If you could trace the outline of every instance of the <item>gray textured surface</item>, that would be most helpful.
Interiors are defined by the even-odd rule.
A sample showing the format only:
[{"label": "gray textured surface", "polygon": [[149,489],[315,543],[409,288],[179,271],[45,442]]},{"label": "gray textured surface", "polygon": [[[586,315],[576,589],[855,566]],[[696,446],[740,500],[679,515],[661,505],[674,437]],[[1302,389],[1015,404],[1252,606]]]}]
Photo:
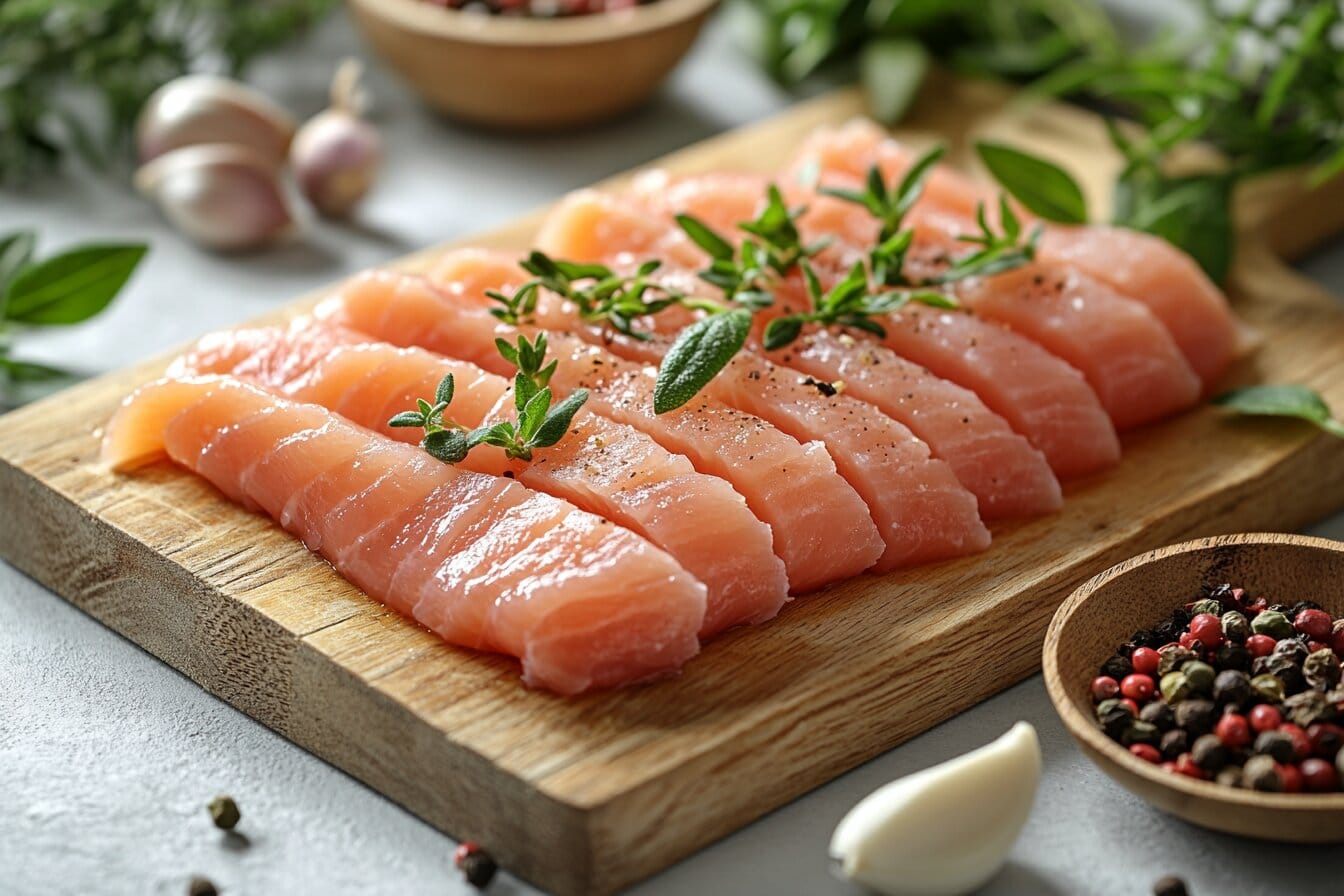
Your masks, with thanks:
[{"label": "gray textured surface", "polygon": [[[452,842],[391,803],[206,694],[182,676],[0,563],[0,894],[97,893],[183,893],[191,873],[207,873],[229,893],[468,893],[451,868]],[[162,227],[147,207],[104,183],[69,181],[27,196],[0,195],[0,229],[37,224],[51,246],[114,234],[148,238],[154,251],[116,309],[94,324],[29,346],[40,355],[80,359],[92,369],[110,369],[256,313],[348,272],[424,245],[491,226],[572,188],[783,107],[787,100],[729,48],[718,30],[711,32],[654,105],[626,121],[573,137],[510,139],[465,131],[430,116],[375,70],[375,85],[390,152],[386,175],[365,211],[362,232],[319,226],[306,243],[258,257],[227,259],[199,254]],[[774,813],[637,888],[640,893],[854,894],[855,890],[829,876],[824,852],[831,828],[854,802],[878,785],[987,742],[1021,718],[1038,726],[1046,755],[1045,776],[1033,814],[1008,866],[986,891],[995,894],[1140,894],[1166,872],[1184,875],[1196,894],[1336,893],[1344,849],[1274,847],[1201,832],[1153,811],[1098,773],[1067,740],[1037,678],[1024,683]],[[320,107],[330,64],[355,44],[343,22],[335,22],[313,45],[260,77],[297,112]],[[217,792],[232,792],[243,806],[245,839],[220,837],[201,808]],[[1308,271],[1344,293],[1344,250],[1315,258]],[[528,894],[529,888],[504,876],[491,892]],[[1316,531],[1344,537],[1344,516]]]}]

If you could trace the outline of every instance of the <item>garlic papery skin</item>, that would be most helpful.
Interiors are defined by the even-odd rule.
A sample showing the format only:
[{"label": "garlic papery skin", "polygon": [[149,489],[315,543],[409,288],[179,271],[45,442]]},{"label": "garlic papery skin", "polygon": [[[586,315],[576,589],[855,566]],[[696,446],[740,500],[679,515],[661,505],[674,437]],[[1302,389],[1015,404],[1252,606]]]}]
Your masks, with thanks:
[{"label": "garlic papery skin", "polygon": [[238,251],[262,248],[284,240],[294,229],[295,221],[281,184],[278,170],[271,162],[247,147],[232,145],[203,145],[179,149],[155,159],[135,173],[136,188],[154,199],[165,216],[176,228],[204,247],[220,251]]},{"label": "garlic papery skin", "polygon": [[296,123],[287,111],[264,95],[243,83],[219,76],[199,74],[183,76],[167,83],[153,93],[141,111],[136,125],[136,141],[139,160],[143,164],[174,150],[194,145],[229,144],[246,146],[275,166],[283,163],[296,130]]},{"label": "garlic papery skin", "polygon": [[347,59],[339,66],[331,86],[331,107],[305,123],[300,129],[291,146],[290,157],[296,182],[301,192],[323,214],[330,217],[340,217],[348,214],[370,189],[381,161],[381,137],[376,129],[359,116],[368,100],[359,86],[361,68],[357,60]]},{"label": "garlic papery skin", "polygon": [[887,784],[858,803],[837,825],[830,844],[830,855],[840,863],[845,876],[888,896],[957,896],[979,890],[1003,865],[1029,814],[1039,782],[1042,762],[1037,734],[1030,724],[1020,721],[996,741],[957,758]]}]

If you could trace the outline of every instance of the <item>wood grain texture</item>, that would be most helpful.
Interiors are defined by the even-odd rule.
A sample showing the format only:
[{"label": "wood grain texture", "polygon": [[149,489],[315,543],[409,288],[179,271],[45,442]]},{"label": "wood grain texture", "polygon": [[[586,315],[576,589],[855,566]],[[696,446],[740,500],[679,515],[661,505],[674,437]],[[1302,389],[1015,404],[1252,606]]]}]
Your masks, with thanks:
[{"label": "wood grain texture", "polygon": [[1344,594],[1338,586],[1344,575],[1344,543],[1287,534],[1246,534],[1202,539],[1153,551],[1119,564],[1086,582],[1061,606],[1047,633],[1043,655],[1046,686],[1064,723],[1077,742],[1099,766],[1122,785],[1162,809],[1201,826],[1259,839],[1311,843],[1344,842],[1344,794],[1273,794],[1231,788],[1167,772],[1136,757],[1101,733],[1094,719],[1088,686],[1105,660],[1135,632],[1165,620],[1176,607],[1195,598],[1202,587],[1230,583],[1255,595],[1272,595],[1275,602],[1315,601],[1336,616],[1344,612]]},{"label": "wood grain texture", "polygon": [[[1187,537],[1249,529],[1298,528],[1344,504],[1344,445],[1293,421],[1231,421],[1208,407],[1126,437],[1123,466],[1110,474],[1070,485],[1065,510],[1044,520],[995,527],[995,545],[981,556],[874,578],[860,578],[794,603],[770,625],[729,633],[709,646],[679,678],[642,688],[567,700],[522,689],[513,662],[453,649],[362,595],[270,522],[231,506],[204,481],[164,465],[132,478],[113,477],[95,465],[96,432],[128,390],[163,370],[160,359],[92,381],[0,420],[0,555],[259,720],[371,785],[454,836],[478,840],[521,876],[558,893],[606,893],[638,880],[1033,672],[1039,667],[1041,640],[1052,612],[1080,581],[1140,551]],[[1242,198],[1246,234],[1232,289],[1238,312],[1265,337],[1262,345],[1234,376],[1309,383],[1344,408],[1344,314],[1322,291],[1283,268],[1273,252],[1305,250],[1344,224],[1344,196],[1306,196],[1293,178],[1256,184]],[[1015,141],[1069,163],[1098,207],[1116,163],[1099,122],[1081,111],[1056,107],[1014,108],[1001,88],[940,78],[924,92],[905,138],[951,140],[953,161],[965,162],[971,133]],[[857,93],[843,92],[798,106],[782,117],[699,144],[664,160],[676,172],[767,169],[782,163],[812,126],[843,121],[862,110]],[[539,220],[534,215],[471,243],[523,248]],[[46,422],[58,404],[62,421],[85,421],[78,429]],[[434,256],[431,250],[401,263],[414,270]],[[298,314],[316,301],[310,296],[278,316]]]}]

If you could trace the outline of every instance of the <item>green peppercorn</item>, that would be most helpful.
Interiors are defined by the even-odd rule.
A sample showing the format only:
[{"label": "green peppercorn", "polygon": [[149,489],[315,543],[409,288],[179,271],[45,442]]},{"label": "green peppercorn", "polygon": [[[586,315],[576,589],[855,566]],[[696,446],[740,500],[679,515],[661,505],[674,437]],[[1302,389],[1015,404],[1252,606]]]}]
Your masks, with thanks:
[{"label": "green peppercorn", "polygon": [[233,830],[239,822],[241,817],[239,809],[236,803],[230,796],[218,796],[209,803],[207,808],[215,826],[223,830]]},{"label": "green peppercorn", "polygon": [[1217,773],[1215,780],[1219,785],[1236,788],[1243,786],[1243,776],[1242,769],[1234,765],[1227,765]]},{"label": "green peppercorn", "polygon": [[1194,692],[1183,672],[1177,671],[1171,671],[1162,676],[1159,685],[1159,689],[1163,700],[1170,704],[1176,704],[1192,696]]},{"label": "green peppercorn", "polygon": [[1330,648],[1324,648],[1310,654],[1303,663],[1303,676],[1309,686],[1323,693],[1331,690],[1341,682],[1341,667],[1338,659]]},{"label": "green peppercorn", "polygon": [[1181,672],[1185,677],[1187,682],[1194,693],[1203,696],[1211,693],[1216,674],[1212,666],[1204,662],[1196,660],[1187,663],[1182,667]]},{"label": "green peppercorn", "polygon": [[1244,672],[1233,669],[1226,669],[1217,674],[1213,684],[1212,692],[1214,700],[1220,705],[1241,708],[1250,702],[1255,694],[1249,676]]},{"label": "green peppercorn", "polygon": [[1140,712],[1140,719],[1155,726],[1160,731],[1166,732],[1175,726],[1175,713],[1173,707],[1160,700],[1153,700],[1143,706]]},{"label": "green peppercorn", "polygon": [[1127,713],[1129,709],[1121,702],[1121,698],[1117,697],[1113,697],[1102,701],[1096,706],[1095,712],[1099,721],[1112,710],[1118,707],[1124,708]]},{"label": "green peppercorn", "polygon": [[1155,746],[1160,742],[1161,734],[1156,725],[1142,720],[1133,720],[1126,730],[1122,734],[1121,741],[1126,747],[1138,743],[1149,744]]},{"label": "green peppercorn", "polygon": [[1218,717],[1216,705],[1210,700],[1204,699],[1187,699],[1178,704],[1175,709],[1177,725],[1193,737],[1197,737],[1211,732]]},{"label": "green peppercorn", "polygon": [[1191,749],[1192,759],[1196,766],[1206,771],[1215,772],[1224,767],[1229,760],[1229,752],[1227,748],[1216,734],[1206,734],[1196,739]]},{"label": "green peppercorn", "polygon": [[1221,616],[1224,612],[1224,608],[1221,602],[1215,599],[1206,598],[1194,602],[1189,611],[1192,617],[1200,615],[1209,614],[1217,616]]},{"label": "green peppercorn", "polygon": [[1221,619],[1223,633],[1226,640],[1233,644],[1243,644],[1249,636],[1251,632],[1250,622],[1243,613],[1233,610],[1222,614]]},{"label": "green peppercorn", "polygon": [[1216,650],[1214,656],[1215,666],[1220,669],[1249,672],[1252,666],[1253,657],[1247,648],[1241,645],[1228,642],[1224,642]]},{"label": "green peppercorn", "polygon": [[1284,782],[1274,759],[1267,755],[1256,755],[1248,759],[1241,770],[1244,784],[1251,789],[1264,792],[1283,792]]},{"label": "green peppercorn", "polygon": [[1293,761],[1295,754],[1293,739],[1289,734],[1278,730],[1262,731],[1256,738],[1253,748],[1255,754],[1259,755],[1268,756],[1280,763],[1287,763]]},{"label": "green peppercorn", "polygon": [[1198,655],[1195,651],[1179,646],[1168,649],[1160,654],[1158,669],[1158,675],[1162,676],[1181,669],[1185,663],[1198,659]]},{"label": "green peppercorn", "polygon": [[1115,705],[1099,715],[1099,721],[1103,731],[1114,740],[1121,741],[1123,737],[1135,720],[1129,709],[1122,705]]},{"label": "green peppercorn", "polygon": [[1292,623],[1283,612],[1272,610],[1265,610],[1260,613],[1251,621],[1251,628],[1253,633],[1267,635],[1276,639],[1290,638],[1294,631]]},{"label": "green peppercorn", "polygon": [[1335,706],[1321,693],[1309,690],[1289,697],[1284,701],[1285,714],[1292,723],[1304,728],[1317,723],[1334,721],[1337,714]]},{"label": "green peppercorn", "polygon": [[1188,733],[1181,729],[1177,728],[1168,731],[1164,734],[1159,744],[1159,749],[1164,759],[1173,761],[1188,750],[1190,741]]},{"label": "green peppercorn", "polygon": [[1281,703],[1285,696],[1283,682],[1277,677],[1271,674],[1260,674],[1250,680],[1250,684],[1258,699],[1263,702],[1272,703]]}]

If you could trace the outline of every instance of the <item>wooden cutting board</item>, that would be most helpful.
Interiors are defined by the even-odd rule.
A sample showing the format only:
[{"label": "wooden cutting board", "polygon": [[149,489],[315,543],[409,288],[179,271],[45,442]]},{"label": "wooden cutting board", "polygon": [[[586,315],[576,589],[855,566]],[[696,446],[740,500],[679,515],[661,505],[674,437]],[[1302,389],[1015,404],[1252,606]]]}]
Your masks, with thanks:
[{"label": "wooden cutting board", "polygon": [[[126,392],[163,370],[159,359],[94,380],[0,418],[0,553],[13,564],[244,711],[455,836],[479,841],[529,881],[563,894],[605,894],[640,879],[1038,670],[1042,634],[1055,607],[1083,579],[1136,552],[1188,537],[1252,529],[1298,529],[1344,504],[1344,444],[1297,422],[1230,420],[1209,407],[1127,436],[1120,469],[1070,487],[1064,511],[1037,522],[997,526],[993,548],[978,557],[850,582],[795,602],[769,625],[732,632],[714,642],[674,681],[568,701],[522,688],[514,662],[454,649],[365,597],[269,521],[232,506],[203,481],[163,464],[131,479],[110,475],[95,465],[96,432]],[[1283,268],[1278,257],[1297,257],[1344,226],[1344,178],[1327,194],[1308,195],[1294,174],[1252,184],[1239,199],[1244,241],[1231,288],[1237,311],[1264,339],[1236,378],[1311,384],[1344,409],[1344,311],[1319,289]],[[1098,120],[1074,108],[1009,106],[1003,89],[943,78],[929,85],[903,138],[951,140],[954,160],[965,163],[967,135],[993,135],[1058,159],[1084,180],[1097,209],[1116,164]],[[766,170],[783,163],[809,128],[843,121],[862,110],[856,93],[842,92],[797,107],[781,116],[678,152],[661,163],[675,171]],[[536,225],[536,215],[472,243],[523,249]],[[312,296],[288,308],[291,315],[311,305]],[[431,252],[402,262],[423,266]]]}]

